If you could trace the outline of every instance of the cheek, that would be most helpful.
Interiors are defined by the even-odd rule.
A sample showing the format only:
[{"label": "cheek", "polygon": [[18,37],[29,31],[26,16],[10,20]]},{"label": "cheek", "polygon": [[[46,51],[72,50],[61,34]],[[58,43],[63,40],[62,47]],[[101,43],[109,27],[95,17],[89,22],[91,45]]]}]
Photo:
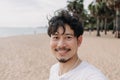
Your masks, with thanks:
[{"label": "cheek", "polygon": [[73,51],[76,51],[78,47],[78,45],[76,41],[72,41],[74,42],[70,43],[70,45]]},{"label": "cheek", "polygon": [[56,47],[56,43],[52,41],[50,41],[50,45],[51,49],[55,48]]},{"label": "cheek", "polygon": [[69,45],[73,47],[76,47],[77,45],[77,41],[74,40],[70,42]]}]

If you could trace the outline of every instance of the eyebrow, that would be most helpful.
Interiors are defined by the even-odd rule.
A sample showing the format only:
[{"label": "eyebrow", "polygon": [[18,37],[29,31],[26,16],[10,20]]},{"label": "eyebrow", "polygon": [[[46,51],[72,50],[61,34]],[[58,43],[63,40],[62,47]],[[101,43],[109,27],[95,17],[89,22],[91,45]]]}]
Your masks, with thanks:
[{"label": "eyebrow", "polygon": [[75,36],[74,35],[74,34],[69,33],[65,33],[65,35]]},{"label": "eyebrow", "polygon": [[52,35],[63,35],[70,36],[74,36],[74,34],[70,33],[58,34],[60,33],[56,33]]}]

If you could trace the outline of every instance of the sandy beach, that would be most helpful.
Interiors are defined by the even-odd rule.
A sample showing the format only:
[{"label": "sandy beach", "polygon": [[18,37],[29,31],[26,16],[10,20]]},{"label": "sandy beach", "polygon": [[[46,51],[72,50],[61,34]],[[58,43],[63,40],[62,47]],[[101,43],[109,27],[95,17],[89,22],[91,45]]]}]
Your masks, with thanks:
[{"label": "sandy beach", "polygon": [[[37,34],[35,35],[26,35],[16,36],[10,37],[0,38],[0,80],[48,80],[50,67],[55,63],[56,63],[56,59],[54,57],[51,53],[49,45],[49,36],[48,38],[47,34]],[[120,39],[114,38],[114,37],[110,31],[106,37],[102,32],[101,37],[96,37],[96,33],[95,32],[89,33],[91,32],[85,32],[83,36],[83,41],[79,49],[78,53],[81,59],[85,60],[94,65],[98,68],[107,76],[109,80],[119,80],[120,78]]]}]

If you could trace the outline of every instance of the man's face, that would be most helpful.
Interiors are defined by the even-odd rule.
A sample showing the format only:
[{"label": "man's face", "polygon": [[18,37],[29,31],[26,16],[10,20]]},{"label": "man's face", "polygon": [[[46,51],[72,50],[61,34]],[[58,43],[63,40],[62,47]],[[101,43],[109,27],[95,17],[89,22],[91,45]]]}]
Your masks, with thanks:
[{"label": "man's face", "polygon": [[57,31],[54,35],[51,35],[50,41],[50,45],[52,52],[59,62],[65,63],[66,62],[75,57],[76,57],[77,53],[77,50],[79,46],[81,43],[82,37],[81,36],[78,38],[75,37],[74,34],[73,30],[69,28],[71,27],[69,25],[65,25],[65,29],[66,28],[64,35],[63,32],[64,31],[62,27],[59,27]]}]

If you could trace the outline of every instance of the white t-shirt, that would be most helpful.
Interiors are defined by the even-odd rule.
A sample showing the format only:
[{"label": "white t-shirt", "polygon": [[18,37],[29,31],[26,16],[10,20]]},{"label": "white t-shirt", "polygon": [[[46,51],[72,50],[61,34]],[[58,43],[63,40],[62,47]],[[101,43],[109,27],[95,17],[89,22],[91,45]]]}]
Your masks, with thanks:
[{"label": "white t-shirt", "polygon": [[79,65],[74,69],[60,76],[58,74],[59,68],[59,64],[58,63],[52,66],[50,72],[49,80],[107,80],[105,76],[101,73],[101,71],[96,68],[92,65],[84,61],[82,61],[80,65]]}]

